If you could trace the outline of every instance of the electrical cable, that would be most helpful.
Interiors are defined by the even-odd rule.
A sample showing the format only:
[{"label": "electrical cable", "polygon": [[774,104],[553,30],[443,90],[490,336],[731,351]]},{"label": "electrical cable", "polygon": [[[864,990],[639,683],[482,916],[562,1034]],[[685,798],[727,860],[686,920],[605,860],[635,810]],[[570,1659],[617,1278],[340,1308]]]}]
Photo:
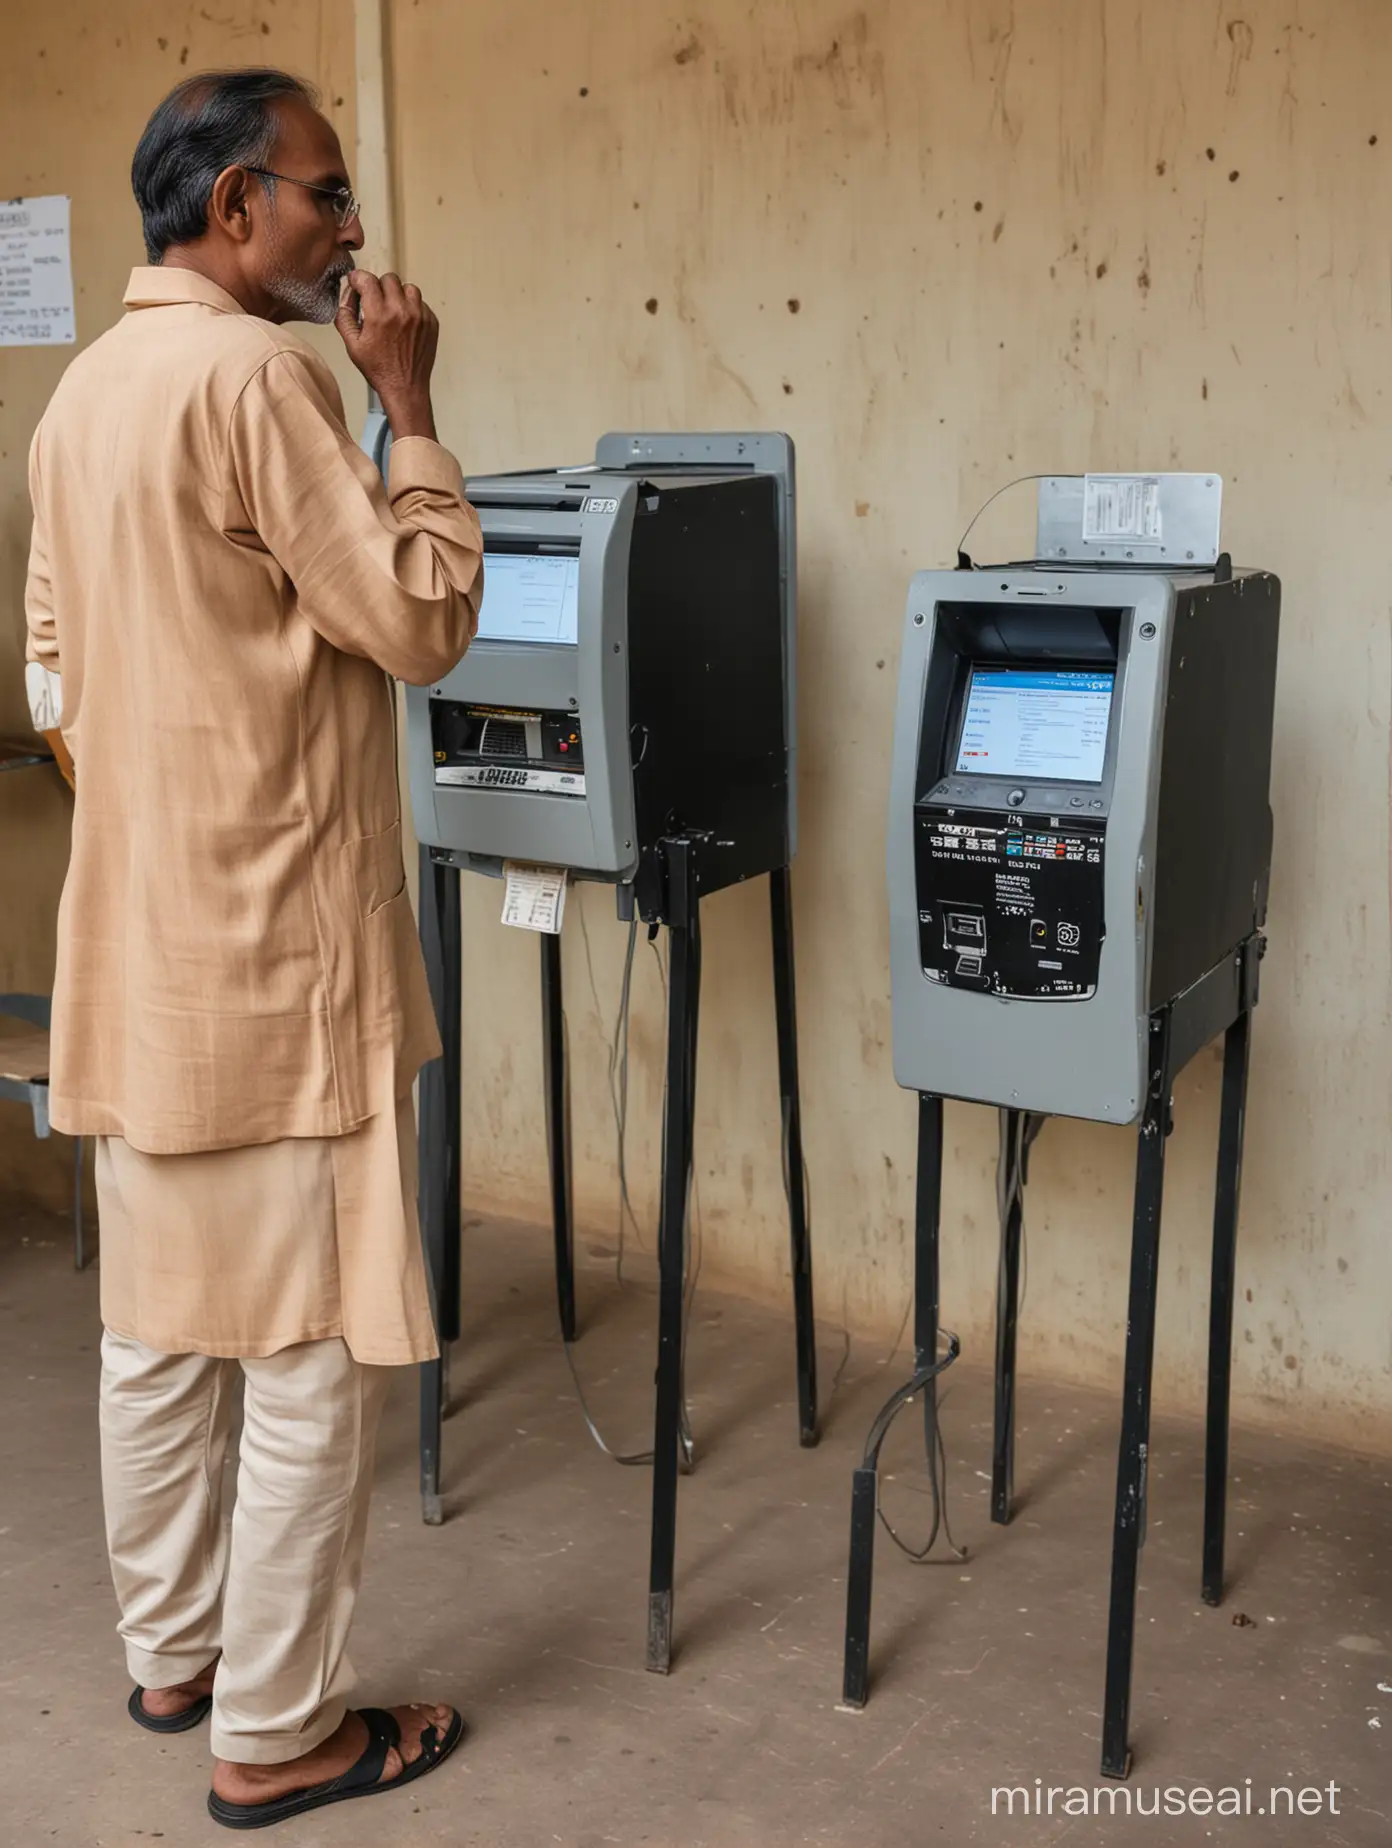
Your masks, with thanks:
[{"label": "electrical cable", "polygon": [[[925,1428],[925,1453],[934,1513],[928,1539],[921,1548],[912,1547],[895,1529],[882,1506],[880,1476],[876,1477],[876,1515],[897,1548],[914,1563],[949,1563],[943,1559],[932,1561],[928,1557],[942,1532],[956,1562],[970,1557],[966,1549],[959,1549],[952,1537],[947,1515],[947,1463],[939,1415],[941,1408],[935,1398],[931,1440]],[[873,1429],[866,1450],[866,1464],[877,1459],[879,1447],[901,1411],[955,1359],[961,1347],[957,1335],[942,1329],[949,1343],[947,1356],[918,1374],[890,1400]],[[902,1344],[916,1300],[916,1286],[911,1288],[894,1342],[879,1364],[889,1365]]]},{"label": "electrical cable", "polygon": [[615,1449],[606,1441],[589,1407],[585,1391],[576,1366],[571,1343],[563,1341],[562,1346],[583,1420],[596,1446],[616,1463],[626,1467],[651,1466],[654,1452],[650,1449],[639,1452],[622,1452]]},{"label": "electrical cable", "polygon": [[[632,1225],[635,1237],[640,1238],[641,1230],[628,1187],[626,1148],[632,977],[638,927],[636,917],[630,921],[615,1029],[609,1044],[607,1065],[611,1102],[615,1120],[619,1171],[618,1227],[615,1276],[621,1287],[626,1223]],[[700,1266],[701,1232],[699,1194],[695,1192],[696,1260],[693,1275],[684,1238],[683,1371],[679,1433],[683,1461],[688,1471],[694,1463],[694,1446],[686,1397],[685,1362],[691,1310]],[[618,1450],[606,1440],[592,1412],[570,1343],[562,1342],[564,1353],[582,1417],[591,1437],[602,1453],[624,1467],[650,1466],[655,1458],[651,1448],[630,1452]],[[589,982],[597,1013],[602,1017],[586,915],[582,904],[579,909]],[[667,990],[666,967],[653,944],[665,1001]],[[563,1012],[563,1028],[567,1041],[566,1071],[569,1084],[568,1019]],[[688,1176],[688,1224],[694,1176]],[[667,1099],[664,1085],[663,1120],[665,1129]],[[569,1118],[567,1097],[567,1134]]]},{"label": "electrical cable", "polygon": [[[608,1046],[607,1068],[611,1105],[615,1121],[619,1183],[615,1280],[622,1287],[626,1229],[630,1227],[641,1246],[641,1227],[631,1199],[626,1158],[632,985],[638,926],[636,915],[629,923],[615,1028]],[[698,1175],[694,1160],[689,1174],[683,1245],[682,1369],[679,1432],[683,1465],[688,1472],[694,1465],[695,1449],[687,1395],[686,1370],[691,1323],[704,1255],[704,1228]],[[584,1423],[599,1450],[623,1466],[646,1466],[653,1462],[653,1450],[620,1452],[606,1441],[590,1409],[570,1343],[562,1344]],[[603,1018],[584,905],[578,908],[589,982],[597,1016]],[[785,1199],[791,1216],[792,1202],[788,1115],[782,1112],[781,1165]],[[835,1396],[848,1366],[852,1344],[843,1304],[842,1353],[828,1390],[828,1400]],[[666,1010],[668,999],[668,964],[654,937],[649,936]],[[809,1243],[812,1233],[810,1177],[805,1156],[802,1160],[804,1208]],[[663,1139],[665,1144],[667,1086],[663,1085]]]},{"label": "electrical cable", "polygon": [[[944,1564],[963,1561],[971,1557],[968,1549],[958,1547],[951,1532],[947,1508],[947,1462],[940,1418],[941,1405],[935,1401],[933,1415],[931,1440],[925,1439],[933,1513],[932,1522],[927,1540],[921,1547],[913,1547],[898,1533],[885,1512],[880,1497],[880,1477],[876,1484],[876,1512],[887,1534],[902,1553],[915,1564]],[[941,1532],[952,1558],[941,1557],[935,1560],[929,1557]],[[954,1357],[949,1349],[949,1357],[937,1363],[929,1376],[929,1382],[935,1382],[937,1375]],[[914,1403],[916,1393],[905,1398],[893,1413],[886,1430],[906,1405]],[[944,1329],[950,1343],[956,1343],[957,1337]]]},{"label": "electrical cable", "polygon": [[959,562],[973,569],[980,569],[972,564],[965,552],[966,542],[979,520],[996,501],[1012,489],[1031,481],[1036,481],[1047,478],[1042,473],[1022,475],[1008,482],[998,489],[981,505],[973,516],[959,541],[956,549]]},{"label": "electrical cable", "polygon": [[[572,1343],[562,1339],[562,1348],[582,1417],[592,1439],[601,1452],[623,1467],[650,1466],[653,1460],[653,1449],[629,1452],[616,1449],[606,1440],[590,1407],[574,1356]],[[570,1064],[569,1053],[569,1022],[563,1008],[562,1014],[563,1030],[566,1042],[566,1071],[568,1088]],[[569,1140],[569,1098],[567,1089],[566,1113],[563,1133]],[[588,934],[584,927],[584,914],[581,908],[582,927],[588,959]],[[593,985],[593,972],[591,963],[591,979]]]},{"label": "electrical cable", "polygon": [[[632,978],[638,923],[635,915],[629,925],[621,985],[618,1018],[607,1049],[607,1075],[617,1140],[619,1179],[620,1184],[616,1244],[616,1280],[622,1284],[626,1225],[630,1225],[641,1244],[641,1229],[631,1200],[626,1165],[626,1142],[629,1064],[629,1030]],[[587,919],[582,905],[579,909],[589,982],[597,1019],[604,1017],[595,976]]]},{"label": "electrical cable", "polygon": [[[876,1515],[892,1541],[914,1564],[949,1564],[946,1559],[930,1560],[930,1554],[941,1532],[955,1562],[969,1558],[968,1549],[958,1548],[951,1533],[947,1509],[947,1461],[941,1427],[941,1405],[934,1391],[931,1435],[925,1418],[925,1455],[934,1513],[927,1541],[917,1549],[904,1540],[888,1518],[881,1501],[881,1478],[876,1474]],[[942,1329],[948,1343],[948,1353],[927,1369],[922,1369],[889,1402],[873,1430],[865,1452],[867,1464],[878,1455],[879,1446],[905,1405],[913,1403],[919,1390],[926,1390],[960,1352],[960,1341],[953,1332]],[[899,1351],[916,1301],[916,1286],[910,1293],[893,1345],[879,1364],[887,1365]]]},{"label": "electrical cable", "polygon": [[619,1016],[610,1051],[609,1067],[611,1095],[614,1103],[617,1138],[617,1154],[620,1186],[616,1264],[616,1282],[623,1284],[625,1217],[633,1226],[635,1237],[639,1237],[639,1229],[629,1190],[626,1160],[626,1142],[628,1103],[631,990],[637,931],[637,915],[630,920],[621,985]]},{"label": "electrical cable", "polygon": [[996,1189],[1000,1240],[998,1266],[998,1304],[1004,1300],[1010,1218],[1013,1211],[1018,1213],[1020,1256],[1020,1275],[1017,1296],[1016,1316],[1023,1311],[1027,1280],[1027,1247],[1024,1205],[1024,1190],[1027,1178],[1029,1152],[1047,1120],[1044,1114],[1002,1109],[998,1117],[998,1155]]},{"label": "electrical cable", "polygon": [[[954,1561],[969,1558],[969,1550],[957,1547],[949,1526],[947,1507],[947,1462],[941,1424],[941,1404],[936,1400],[935,1381],[961,1348],[956,1336],[943,1329],[948,1342],[948,1354],[920,1372],[891,1399],[877,1421],[866,1448],[866,1466],[877,1463],[879,1448],[900,1412],[923,1391],[935,1390],[931,1418],[925,1417],[925,1449],[933,1514],[928,1537],[921,1547],[910,1546],[895,1529],[880,1501],[880,1476],[876,1476],[876,1514],[898,1549],[916,1564],[948,1564],[946,1557],[934,1560],[929,1557],[939,1537],[943,1537]],[[1024,1201],[1029,1152],[1048,1118],[1042,1114],[1002,1109],[999,1114],[996,1190],[1000,1235],[998,1266],[998,1304],[1004,1295],[1008,1230],[1012,1213],[1018,1213],[1021,1271],[1017,1313],[1023,1307],[1026,1251]],[[892,1359],[901,1345],[915,1299],[911,1293],[894,1344],[882,1365]]]},{"label": "electrical cable", "polygon": [[[968,1558],[967,1550],[958,1548],[951,1534],[946,1512],[946,1457],[941,1432],[936,1389],[937,1378],[960,1356],[960,1340],[954,1332],[944,1329],[940,1332],[947,1342],[947,1351],[916,1371],[909,1381],[890,1397],[872,1425],[866,1444],[862,1466],[876,1473],[876,1516],[899,1551],[916,1564],[941,1564],[947,1561],[928,1558],[941,1532],[956,1562]],[[888,1518],[881,1501],[881,1479],[878,1467],[880,1449],[899,1414],[923,1392],[930,1392],[931,1420],[925,1415],[925,1434],[929,1466],[929,1481],[933,1504],[933,1520],[927,1541],[920,1547],[913,1547],[902,1538]]]}]

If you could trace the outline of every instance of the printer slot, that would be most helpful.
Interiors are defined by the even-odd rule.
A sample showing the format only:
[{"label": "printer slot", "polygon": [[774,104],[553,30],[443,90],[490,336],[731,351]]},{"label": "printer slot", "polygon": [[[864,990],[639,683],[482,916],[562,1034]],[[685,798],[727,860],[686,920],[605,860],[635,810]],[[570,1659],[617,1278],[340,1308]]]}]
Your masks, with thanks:
[{"label": "printer slot", "polygon": [[434,779],[437,786],[481,789],[493,791],[583,797],[585,792],[583,741],[580,721],[574,713],[526,711],[470,705],[454,701],[432,701]]}]

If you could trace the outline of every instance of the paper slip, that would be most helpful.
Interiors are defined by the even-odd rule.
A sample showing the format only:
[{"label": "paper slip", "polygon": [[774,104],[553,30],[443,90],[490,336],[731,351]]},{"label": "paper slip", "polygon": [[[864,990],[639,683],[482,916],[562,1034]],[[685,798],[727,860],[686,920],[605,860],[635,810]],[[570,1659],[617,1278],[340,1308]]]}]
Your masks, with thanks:
[{"label": "paper slip", "polygon": [[505,925],[558,935],[562,926],[568,878],[566,869],[530,866],[508,861],[504,864],[505,892],[502,921]]}]

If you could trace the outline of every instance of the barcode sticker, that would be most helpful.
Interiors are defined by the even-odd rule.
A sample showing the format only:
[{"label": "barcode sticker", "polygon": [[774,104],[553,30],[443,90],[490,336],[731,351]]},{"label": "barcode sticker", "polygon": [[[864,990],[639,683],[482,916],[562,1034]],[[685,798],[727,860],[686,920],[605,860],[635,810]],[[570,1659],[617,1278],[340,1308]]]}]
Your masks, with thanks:
[{"label": "barcode sticker", "polygon": [[1102,476],[1086,475],[1084,479],[1083,538],[1085,543],[1125,542],[1142,545],[1160,545],[1163,539],[1159,479],[1153,476],[1125,475]]},{"label": "barcode sticker", "polygon": [[559,934],[562,926],[568,877],[566,869],[523,865],[505,861],[505,895],[501,921],[506,925],[551,934]]}]

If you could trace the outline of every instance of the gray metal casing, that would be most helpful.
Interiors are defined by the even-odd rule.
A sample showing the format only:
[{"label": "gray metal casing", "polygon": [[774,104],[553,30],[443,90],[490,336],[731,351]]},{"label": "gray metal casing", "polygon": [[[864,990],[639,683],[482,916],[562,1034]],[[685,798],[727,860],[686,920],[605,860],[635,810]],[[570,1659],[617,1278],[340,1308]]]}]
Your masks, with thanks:
[{"label": "gray metal casing", "polygon": [[[485,541],[507,539],[580,543],[577,645],[550,647],[500,642],[475,643],[451,673],[429,688],[407,688],[408,764],[416,832],[423,843],[464,853],[483,870],[505,858],[570,868],[617,881],[630,876],[636,864],[627,703],[627,552],[640,483],[581,470],[530,476],[471,478],[465,492],[478,500]],[[435,783],[430,706],[432,697],[505,707],[573,708],[585,723],[585,799],[487,789],[441,787]],[[615,502],[615,511],[599,513],[549,507],[560,481],[584,482],[585,496]],[[488,494],[506,495],[512,506],[488,506]]]},{"label": "gray metal casing", "polygon": [[787,753],[787,816],[789,860],[796,854],[798,837],[797,710],[797,532],[795,448],[791,438],[782,432],[683,433],[609,433],[598,439],[595,464],[608,470],[640,470],[646,466],[697,469],[745,468],[774,477],[778,504],[784,631],[783,659]]},{"label": "gray metal casing", "polygon": [[[1141,1113],[1148,1027],[1148,919],[1152,897],[1162,721],[1177,595],[1194,580],[1169,574],[1010,567],[987,572],[925,571],[912,579],[905,618],[894,739],[888,838],[894,1072],[906,1089],[1053,1114],[1129,1124]],[[1113,705],[1113,728],[1102,789],[1108,807],[1104,899],[1107,922],[1096,991],[1086,999],[1057,1003],[1003,998],[935,984],[924,975],[920,953],[914,828],[926,678],[941,604],[965,602],[1040,609],[1071,603],[1115,607],[1126,612]],[[1001,806],[999,784],[956,775],[948,779],[967,805]]]},{"label": "gray metal casing", "polygon": [[1096,539],[1086,536],[1084,508],[1088,476],[1041,477],[1038,486],[1038,512],[1035,558],[1048,562],[1134,563],[1169,570],[1198,570],[1215,565],[1221,550],[1220,532],[1223,480],[1217,473],[1165,473],[1139,477],[1102,476],[1101,480],[1140,479],[1155,485],[1161,518],[1161,536],[1153,540],[1119,537]]},{"label": "gray metal casing", "polygon": [[[680,469],[694,475],[769,474],[776,483],[779,514],[787,717],[790,853],[796,845],[795,747],[796,557],[794,457],[791,439],[778,433],[609,433],[597,445],[595,463],[565,469],[469,478],[465,491],[480,515],[485,542],[579,543],[578,641],[575,647],[476,641],[452,673],[427,688],[406,688],[409,780],[417,838],[475,870],[497,874],[504,859],[568,868],[579,876],[621,883],[634,878],[640,847],[635,823],[628,686],[629,554],[644,481]],[[430,704],[434,698],[498,707],[573,710],[581,721],[584,739],[585,798],[484,788],[442,787],[435,780]]]}]

